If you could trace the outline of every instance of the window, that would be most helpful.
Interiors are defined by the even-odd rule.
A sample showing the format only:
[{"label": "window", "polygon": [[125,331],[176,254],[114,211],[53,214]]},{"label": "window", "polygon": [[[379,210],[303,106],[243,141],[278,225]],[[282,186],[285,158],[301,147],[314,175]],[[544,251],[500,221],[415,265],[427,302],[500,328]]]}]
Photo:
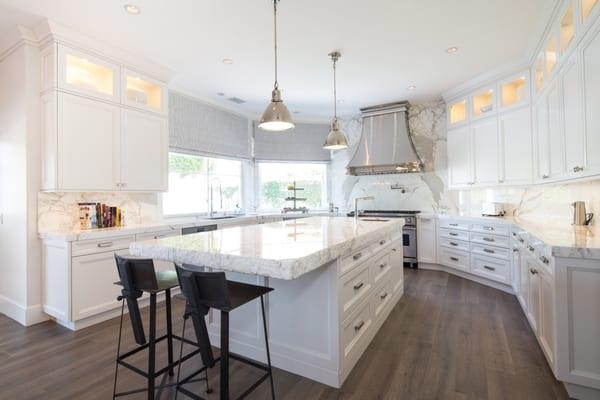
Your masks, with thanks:
[{"label": "window", "polygon": [[292,201],[285,201],[286,197],[293,196],[293,192],[288,191],[288,186],[296,182],[296,186],[305,190],[297,192],[297,197],[305,198],[307,200],[296,203],[298,207],[305,206],[311,209],[322,209],[326,208],[327,196],[327,165],[323,163],[274,163],[264,162],[258,164],[259,198],[260,209],[281,209],[286,206],[293,207]]},{"label": "window", "polygon": [[183,215],[207,213],[211,210],[211,198],[212,200],[212,210],[216,212],[227,212],[234,211],[241,206],[241,161],[225,159],[212,158],[171,152],[169,156],[169,191],[163,195],[163,215]]}]

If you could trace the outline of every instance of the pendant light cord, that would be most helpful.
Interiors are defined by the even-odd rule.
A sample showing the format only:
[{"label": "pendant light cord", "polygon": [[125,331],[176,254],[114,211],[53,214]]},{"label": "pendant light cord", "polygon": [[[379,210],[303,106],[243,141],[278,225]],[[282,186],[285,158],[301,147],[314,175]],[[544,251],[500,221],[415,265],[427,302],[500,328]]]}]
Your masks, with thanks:
[{"label": "pendant light cord", "polygon": [[278,90],[278,60],[277,37],[277,4],[279,0],[273,0],[274,10],[274,65],[275,79],[274,88]]},{"label": "pendant light cord", "polygon": [[337,61],[334,57],[333,61],[333,65],[334,85],[334,121],[337,120],[337,94],[336,75],[336,63]]}]

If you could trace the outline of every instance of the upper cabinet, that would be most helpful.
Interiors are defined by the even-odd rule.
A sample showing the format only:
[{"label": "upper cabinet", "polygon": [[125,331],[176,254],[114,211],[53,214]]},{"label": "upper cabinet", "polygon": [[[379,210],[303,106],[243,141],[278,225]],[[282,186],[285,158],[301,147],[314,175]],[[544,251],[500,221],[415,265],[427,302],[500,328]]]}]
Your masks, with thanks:
[{"label": "upper cabinet", "polygon": [[600,114],[599,110],[600,106],[600,27],[591,32],[582,45],[581,55],[583,67],[584,118],[585,146],[585,162],[584,169],[586,174],[592,173],[596,173],[600,174]]},{"label": "upper cabinet", "polygon": [[529,86],[527,76],[523,73],[506,80],[499,83],[499,109],[504,110],[526,104],[529,100]]},{"label": "upper cabinet", "polygon": [[480,90],[473,94],[471,98],[472,110],[472,114],[474,119],[481,118],[493,114],[495,110],[495,94],[494,87],[487,87]]},{"label": "upper cabinet", "polygon": [[559,31],[560,44],[560,48],[561,54],[566,53],[573,41],[575,34],[575,25],[574,10],[574,6],[573,2],[569,2],[565,11],[564,11],[560,20]]},{"label": "upper cabinet", "polygon": [[545,73],[548,77],[553,73],[558,61],[558,48],[556,36],[554,35],[549,37],[544,50],[545,68]]},{"label": "upper cabinet", "polygon": [[467,101],[466,97],[455,101],[449,104],[447,113],[448,115],[448,126],[456,126],[467,122],[468,118],[467,111],[468,113]]},{"label": "upper cabinet", "polygon": [[123,80],[122,85],[123,91],[122,95],[123,103],[129,106],[133,107],[161,113],[165,113],[167,91],[165,85],[153,79],[128,69],[123,69]]},{"label": "upper cabinet", "polygon": [[544,83],[545,75],[545,68],[544,53],[540,52],[535,60],[532,73],[534,78],[535,88],[536,93],[541,90]]},{"label": "upper cabinet", "polygon": [[587,23],[588,20],[591,14],[595,11],[598,0],[581,0],[581,12],[582,20],[584,24]]}]

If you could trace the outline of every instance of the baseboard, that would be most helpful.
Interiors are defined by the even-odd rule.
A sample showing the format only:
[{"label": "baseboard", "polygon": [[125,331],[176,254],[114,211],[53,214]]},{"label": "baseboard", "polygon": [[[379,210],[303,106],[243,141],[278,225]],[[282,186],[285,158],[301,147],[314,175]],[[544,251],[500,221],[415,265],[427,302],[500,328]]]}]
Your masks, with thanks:
[{"label": "baseboard", "polygon": [[437,264],[419,263],[418,265],[419,269],[430,270],[442,271],[479,283],[505,292],[513,295],[517,295],[516,294],[511,286],[497,282],[465,272],[457,270],[453,268]]},{"label": "baseboard", "polygon": [[579,385],[566,382],[563,382],[568,393],[570,398],[580,400],[595,400],[600,399],[600,390]]},{"label": "baseboard", "polygon": [[49,317],[44,312],[41,304],[26,307],[5,296],[0,295],[0,312],[24,326],[30,326],[49,320]]}]

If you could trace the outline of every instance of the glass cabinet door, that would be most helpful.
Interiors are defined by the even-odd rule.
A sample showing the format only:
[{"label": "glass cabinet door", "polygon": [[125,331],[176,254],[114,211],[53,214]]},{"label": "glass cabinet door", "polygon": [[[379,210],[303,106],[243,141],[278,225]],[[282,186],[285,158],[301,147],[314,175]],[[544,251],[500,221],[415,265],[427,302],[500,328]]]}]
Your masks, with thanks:
[{"label": "glass cabinet door", "polygon": [[535,87],[536,93],[542,88],[544,81],[545,72],[544,71],[545,66],[544,59],[544,52],[540,52],[535,62],[533,69]]},{"label": "glass cabinet door", "polygon": [[567,9],[563,15],[560,21],[560,47],[561,53],[564,53],[572,42],[575,34],[575,28],[573,7],[573,3],[570,3]]},{"label": "glass cabinet door", "polygon": [[544,53],[545,53],[545,72],[549,77],[556,65],[558,60],[557,42],[555,37],[553,35],[548,41],[546,45]]},{"label": "glass cabinet door", "polygon": [[58,65],[59,73],[59,86],[64,89],[77,92],[96,97],[106,98],[114,101],[118,101],[119,95],[117,88],[119,73],[119,67],[109,62],[71,48],[61,45],[59,48],[59,61]]},{"label": "glass cabinet door", "polygon": [[472,106],[473,116],[477,118],[485,116],[494,112],[494,88],[487,88],[475,93],[472,97]]},{"label": "glass cabinet door", "polygon": [[166,91],[164,85],[159,82],[130,70],[124,70],[123,95],[123,102],[128,105],[135,107],[147,109],[159,112],[163,112],[165,107],[165,101]]},{"label": "glass cabinet door", "polygon": [[581,7],[582,19],[584,23],[586,23],[588,18],[594,9],[596,5],[598,2],[598,0],[581,0]]},{"label": "glass cabinet door", "polygon": [[461,99],[450,104],[448,108],[448,119],[450,125],[455,125],[463,123],[467,121],[467,99]]},{"label": "glass cabinet door", "polygon": [[528,89],[527,78],[524,73],[523,75],[507,81],[500,83],[500,108],[508,108],[522,104],[528,101],[529,96]]}]

